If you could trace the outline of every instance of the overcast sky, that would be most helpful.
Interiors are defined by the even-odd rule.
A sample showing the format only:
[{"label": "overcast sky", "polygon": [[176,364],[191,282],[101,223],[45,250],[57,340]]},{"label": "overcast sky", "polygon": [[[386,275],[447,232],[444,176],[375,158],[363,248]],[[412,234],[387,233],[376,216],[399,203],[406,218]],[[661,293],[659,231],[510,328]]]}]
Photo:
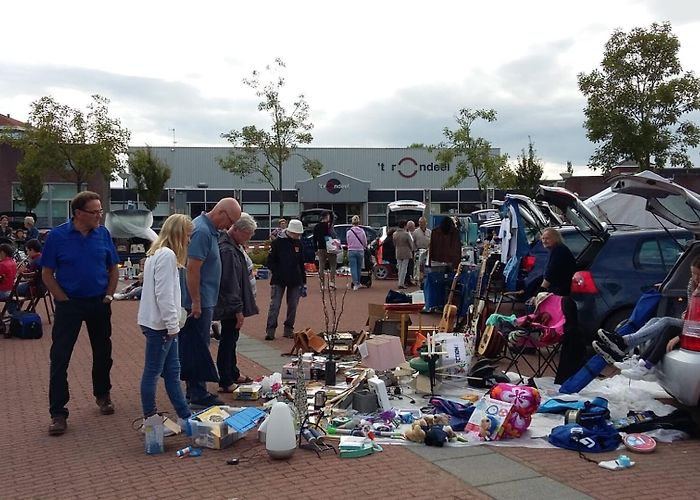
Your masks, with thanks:
[{"label": "overcast sky", "polygon": [[[305,93],[314,126],[312,147],[405,147],[412,143],[437,144],[442,138],[442,128],[455,126],[454,116],[460,108],[494,108],[498,114],[497,123],[475,126],[475,131],[515,159],[531,137],[551,179],[563,170],[568,159],[582,174],[594,147],[585,137],[583,109],[586,103],[577,87],[577,74],[599,68],[606,42],[616,27],[625,31],[668,20],[681,43],[680,58],[683,68],[700,74],[700,2],[685,0],[494,1],[490,2],[357,0],[353,2],[305,1],[212,2],[150,1],[86,2],[68,1],[3,2],[3,43],[0,52],[0,112],[25,121],[31,102],[47,94],[70,106],[84,108],[95,92],[111,99],[110,113],[132,132],[132,145],[168,146],[228,145],[219,134],[251,124],[264,125],[268,123],[256,107],[258,98],[241,80],[280,57],[287,65],[283,98],[290,103],[299,92]],[[700,166],[700,157],[695,150],[692,161]]]}]

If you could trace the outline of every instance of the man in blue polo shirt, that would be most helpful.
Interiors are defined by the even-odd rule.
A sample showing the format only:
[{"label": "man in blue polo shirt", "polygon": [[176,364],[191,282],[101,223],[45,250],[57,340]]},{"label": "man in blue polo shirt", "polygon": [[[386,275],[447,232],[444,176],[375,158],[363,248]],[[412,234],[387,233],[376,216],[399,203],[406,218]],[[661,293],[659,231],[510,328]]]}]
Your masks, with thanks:
[{"label": "man in blue polo shirt", "polygon": [[103,212],[99,195],[88,190],[77,194],[71,202],[72,220],[53,229],[47,238],[41,260],[43,282],[53,296],[56,303],[50,354],[50,371],[49,394],[51,421],[49,435],[62,435],[67,427],[68,410],[66,406],[70,398],[67,375],[70,358],[84,320],[86,324],[92,349],[93,359],[92,378],[94,395],[100,411],[104,416],[115,412],[110,396],[111,385],[110,374],[112,364],[111,349],[111,301],[118,282],[118,256],[109,232],[100,222]]},{"label": "man in blue polo shirt", "polygon": [[224,403],[207,390],[206,381],[218,382],[217,372],[208,349],[213,311],[217,303],[221,276],[221,265],[218,242],[219,230],[229,229],[241,216],[240,204],[233,198],[223,198],[209,212],[203,213],[193,220],[193,230],[188,249],[188,256],[186,270],[186,285],[183,289],[183,306],[189,313],[186,323],[179,333],[180,343],[181,378],[186,381],[186,396],[193,409],[203,408]]}]

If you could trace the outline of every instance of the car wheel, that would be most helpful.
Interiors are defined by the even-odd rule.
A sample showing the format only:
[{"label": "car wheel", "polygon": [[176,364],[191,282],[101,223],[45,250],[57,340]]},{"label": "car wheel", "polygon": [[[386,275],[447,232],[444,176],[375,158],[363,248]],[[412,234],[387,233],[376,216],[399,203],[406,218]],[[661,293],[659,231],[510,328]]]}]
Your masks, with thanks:
[{"label": "car wheel", "polygon": [[616,311],[610,315],[603,321],[602,326],[603,329],[613,332],[617,330],[617,328],[627,321],[631,314],[633,309],[632,307],[626,307]]},{"label": "car wheel", "polygon": [[387,266],[382,264],[374,266],[373,270],[373,274],[376,279],[383,280],[387,279],[389,275],[389,270]]}]

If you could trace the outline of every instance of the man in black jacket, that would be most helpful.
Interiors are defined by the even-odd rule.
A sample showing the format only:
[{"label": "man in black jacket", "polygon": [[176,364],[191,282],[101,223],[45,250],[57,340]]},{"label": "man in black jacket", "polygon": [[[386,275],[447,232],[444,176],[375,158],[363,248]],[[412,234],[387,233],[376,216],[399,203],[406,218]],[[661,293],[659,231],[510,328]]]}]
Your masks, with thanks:
[{"label": "man in black jacket", "polygon": [[220,288],[213,316],[215,320],[221,320],[221,336],[217,354],[217,367],[219,374],[219,392],[226,393],[234,392],[237,384],[250,381],[249,377],[242,377],[237,366],[236,346],[245,318],[259,313],[253,288],[255,279],[252,274],[252,261],[249,266],[244,245],[254,234],[257,226],[255,220],[248,214],[242,212],[241,216],[227,232],[222,233],[219,239],[219,249],[222,267]]},{"label": "man in black jacket", "polygon": [[271,249],[268,258],[268,267],[271,272],[271,299],[268,314],[265,340],[274,340],[282,298],[286,289],[287,305],[287,313],[284,325],[284,336],[290,338],[294,335],[294,326],[298,301],[306,289],[306,279],[300,239],[303,232],[303,226],[300,220],[292,219],[289,223],[287,229],[281,232],[271,245]]}]

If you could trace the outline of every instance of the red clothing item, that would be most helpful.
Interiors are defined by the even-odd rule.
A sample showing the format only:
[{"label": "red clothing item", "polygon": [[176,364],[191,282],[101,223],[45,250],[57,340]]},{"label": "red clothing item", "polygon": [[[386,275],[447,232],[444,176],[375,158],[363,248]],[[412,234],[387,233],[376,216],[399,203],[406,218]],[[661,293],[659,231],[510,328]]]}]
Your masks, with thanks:
[{"label": "red clothing item", "polygon": [[8,292],[12,290],[16,279],[17,267],[14,261],[10,256],[0,260],[0,292]]}]

